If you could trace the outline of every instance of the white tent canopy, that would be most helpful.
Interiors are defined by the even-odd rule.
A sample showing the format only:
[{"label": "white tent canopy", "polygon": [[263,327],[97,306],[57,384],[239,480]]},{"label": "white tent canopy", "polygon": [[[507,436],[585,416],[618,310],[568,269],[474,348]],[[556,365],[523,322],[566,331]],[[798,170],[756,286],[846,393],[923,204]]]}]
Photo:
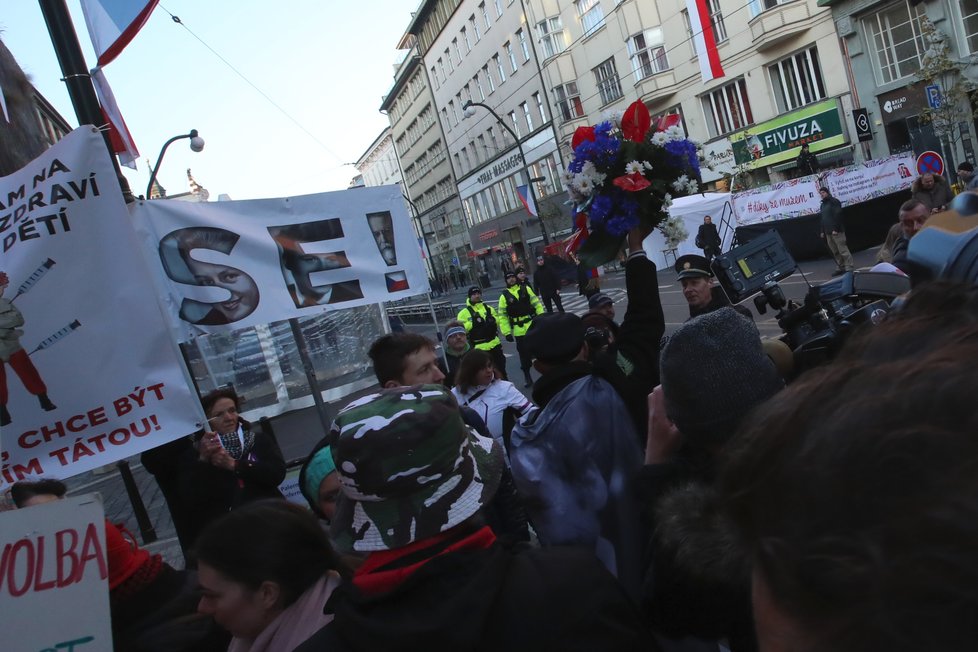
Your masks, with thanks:
[{"label": "white tent canopy", "polygon": [[[689,234],[688,238],[679,244],[675,252],[676,257],[692,253],[702,255],[702,250],[695,246],[695,239],[698,228],[703,222],[704,216],[710,215],[723,240],[722,250],[728,249],[733,238],[736,222],[732,209],[730,193],[703,193],[675,199],[670,209],[670,216],[682,218]],[[661,270],[673,265],[674,260],[670,251],[668,261],[664,258],[667,247],[665,238],[657,228],[644,240],[643,245],[649,257]],[[729,220],[729,228],[724,228],[721,223],[724,219]]]}]

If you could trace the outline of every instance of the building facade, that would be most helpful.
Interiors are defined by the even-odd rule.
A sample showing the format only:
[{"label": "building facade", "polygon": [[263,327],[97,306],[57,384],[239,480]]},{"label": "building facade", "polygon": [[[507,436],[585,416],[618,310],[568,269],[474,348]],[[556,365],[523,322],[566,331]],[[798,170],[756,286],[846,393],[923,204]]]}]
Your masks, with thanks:
[{"label": "building facade", "polygon": [[[437,109],[419,56],[413,46],[397,69],[393,85],[381,104],[381,110],[389,116],[394,147],[402,172],[404,193],[410,201],[418,232],[423,239],[429,256],[429,273],[447,283],[472,283],[468,253],[471,249],[454,178],[440,125],[436,117]],[[413,37],[408,36],[401,44],[412,45]]]},{"label": "building facade", "polygon": [[820,0],[821,5],[830,6],[850,62],[856,91],[869,116],[874,138],[866,144],[870,155],[876,157],[910,151],[919,154],[930,149],[943,155],[947,169],[954,171],[958,163],[967,160],[975,163],[975,133],[974,106],[965,101],[953,112],[957,117],[946,127],[929,123],[920,113],[937,102],[946,90],[961,81],[958,74],[947,75],[928,83],[919,81],[917,75],[929,50],[935,45],[926,33],[925,21],[930,21],[965,77],[978,81],[978,72],[972,62],[978,52],[978,5],[969,0],[950,0],[870,2],[865,0]]},{"label": "building facade", "polygon": [[[520,195],[531,182],[537,205],[542,214],[567,212],[559,176],[563,163],[556,141],[546,90],[538,65],[535,45],[521,3],[514,0],[432,0],[421,3],[407,31],[416,37],[422,65],[433,94],[437,117],[445,137],[445,150],[454,173],[477,269],[483,280],[499,278],[505,270],[531,261],[543,237],[539,220],[529,214]],[[470,101],[482,105],[464,109]]]},{"label": "building facade", "polygon": [[613,112],[620,112],[637,99],[644,101],[653,116],[677,113],[688,136],[701,143],[716,171],[702,171],[707,187],[727,188],[730,177],[752,186],[797,175],[795,158],[806,141],[825,167],[853,161],[852,97],[845,59],[839,45],[831,12],[813,0],[715,0],[705,0],[724,75],[707,83],[702,80],[685,1],[662,0],[658,2],[598,0],[525,0],[530,28],[539,51],[559,141],[568,157],[570,138],[577,127],[601,121]]},{"label": "building facade", "polygon": [[363,186],[371,187],[396,184],[402,181],[401,173],[394,147],[391,127],[383,130],[356,162],[356,167],[362,178]]}]

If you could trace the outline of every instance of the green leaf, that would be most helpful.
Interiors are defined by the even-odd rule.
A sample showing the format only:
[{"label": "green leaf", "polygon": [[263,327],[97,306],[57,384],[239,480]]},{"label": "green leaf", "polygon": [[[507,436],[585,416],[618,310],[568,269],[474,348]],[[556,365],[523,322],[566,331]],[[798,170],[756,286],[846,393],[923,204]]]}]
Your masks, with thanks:
[{"label": "green leaf", "polygon": [[595,230],[590,233],[587,240],[577,252],[578,259],[587,267],[597,267],[615,259],[622,247],[626,239],[625,235],[618,236],[612,235],[603,230]]}]

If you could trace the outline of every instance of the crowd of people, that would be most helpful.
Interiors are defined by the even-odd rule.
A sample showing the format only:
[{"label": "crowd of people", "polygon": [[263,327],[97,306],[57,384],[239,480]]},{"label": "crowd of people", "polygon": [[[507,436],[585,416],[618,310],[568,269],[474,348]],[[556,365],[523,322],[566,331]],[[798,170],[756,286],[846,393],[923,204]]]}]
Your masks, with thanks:
[{"label": "crowd of people", "polygon": [[[379,386],[348,403],[306,458],[297,484],[310,509],[289,503],[278,492],[286,464],[273,434],[243,420],[239,396],[224,388],[202,398],[207,424],[199,433],[143,455],[167,499],[188,559],[188,570],[174,570],[106,522],[113,628],[117,650],[228,650],[240,652],[363,650],[662,650],[668,652],[789,652],[973,649],[978,643],[974,516],[978,503],[974,358],[978,353],[978,290],[966,284],[920,283],[886,322],[853,334],[834,361],[791,379],[772,361],[750,312],[729,303],[714,281],[710,260],[719,250],[712,229],[705,230],[706,256],[682,255],[674,265],[690,317],[667,337],[655,265],[642,248],[645,230],[628,233],[625,278],[628,307],[619,323],[612,298],[594,292],[583,316],[552,309],[550,287],[535,279],[547,309],[520,268],[506,275],[507,287],[494,307],[473,286],[457,319],[445,326],[442,355],[431,338],[409,331],[383,335],[368,351]],[[915,197],[902,205],[893,240],[883,247],[896,269],[909,269],[908,245],[935,207]],[[822,218],[823,234],[843,273],[852,267],[840,214],[831,200]],[[64,496],[64,484],[44,481],[14,485],[13,499],[24,508]],[[529,398],[507,379],[502,339],[515,344]]]}]

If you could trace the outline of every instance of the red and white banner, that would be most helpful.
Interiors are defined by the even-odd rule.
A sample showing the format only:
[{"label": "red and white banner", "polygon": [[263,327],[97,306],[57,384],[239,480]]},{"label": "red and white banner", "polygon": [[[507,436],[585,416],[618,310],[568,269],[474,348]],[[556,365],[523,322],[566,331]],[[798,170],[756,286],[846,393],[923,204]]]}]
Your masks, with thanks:
[{"label": "red and white banner", "polygon": [[694,49],[698,58],[703,82],[707,82],[725,75],[721,64],[717,46],[717,42],[710,15],[708,0],[686,0],[688,13],[693,39]]},{"label": "red and white banner", "polygon": [[165,326],[150,272],[140,251],[102,135],[89,125],[73,131],[24,168],[0,180],[0,384],[2,464],[0,468],[0,491],[7,484],[44,475],[62,479],[139,453],[196,430],[202,421],[202,409],[184,374],[182,362]]},{"label": "red and white banner", "polygon": [[106,121],[110,128],[109,133],[112,149],[118,156],[120,163],[136,170],[136,161],[139,157],[139,153],[121,113],[111,89],[100,66],[90,71],[96,92]]}]

